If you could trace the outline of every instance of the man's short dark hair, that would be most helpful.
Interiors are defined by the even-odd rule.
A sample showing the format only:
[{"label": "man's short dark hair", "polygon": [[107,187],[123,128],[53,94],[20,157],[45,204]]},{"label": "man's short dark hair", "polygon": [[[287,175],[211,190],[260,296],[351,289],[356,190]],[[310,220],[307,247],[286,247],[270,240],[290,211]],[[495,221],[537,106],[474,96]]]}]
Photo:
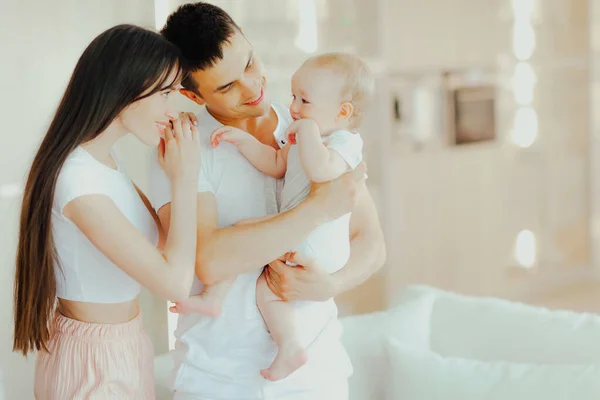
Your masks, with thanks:
[{"label": "man's short dark hair", "polygon": [[185,88],[197,92],[196,85],[189,73],[210,68],[223,58],[223,46],[229,43],[230,38],[240,29],[230,16],[222,8],[203,2],[184,4],[168,17],[167,21],[161,32],[165,38],[180,48],[184,59],[182,63],[185,67],[188,76],[182,83]]}]

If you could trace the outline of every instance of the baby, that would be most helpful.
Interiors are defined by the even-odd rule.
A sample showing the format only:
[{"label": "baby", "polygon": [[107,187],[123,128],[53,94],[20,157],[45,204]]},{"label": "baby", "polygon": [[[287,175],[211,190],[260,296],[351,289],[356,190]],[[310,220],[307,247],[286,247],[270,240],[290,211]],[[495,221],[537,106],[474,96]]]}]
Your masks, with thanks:
[{"label": "baby", "polygon": [[[286,133],[288,142],[282,149],[277,150],[260,142],[249,133],[233,127],[225,126],[214,131],[211,137],[213,148],[223,141],[234,144],[239,150],[257,169],[275,178],[286,178],[281,195],[281,212],[294,208],[310,194],[311,182],[323,182],[332,180],[357,167],[362,160],[363,141],[355,130],[361,123],[373,90],[373,79],[366,64],[354,55],[340,53],[329,53],[310,58],[297,70],[292,79],[293,100],[289,110],[293,120]],[[307,362],[307,353],[298,336],[296,316],[292,304],[281,301],[268,287],[263,274],[257,282],[257,303],[267,326],[278,347],[277,356],[269,368],[260,372],[263,377],[270,380],[279,380],[291,374]],[[297,252],[304,259],[311,259],[331,273],[335,272],[345,266],[350,254],[349,213],[314,230],[292,254]],[[211,315],[219,315],[221,304],[234,280],[229,280],[206,286],[201,294],[175,305],[173,310],[182,313],[196,312]],[[268,216],[260,219],[244,220],[239,223],[255,222],[273,217]]]}]

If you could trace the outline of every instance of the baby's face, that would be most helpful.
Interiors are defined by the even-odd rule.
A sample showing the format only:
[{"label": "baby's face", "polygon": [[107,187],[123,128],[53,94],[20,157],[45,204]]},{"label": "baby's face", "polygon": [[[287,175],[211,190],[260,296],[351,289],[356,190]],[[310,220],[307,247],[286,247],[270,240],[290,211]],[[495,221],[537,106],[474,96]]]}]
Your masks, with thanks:
[{"label": "baby's face", "polygon": [[340,117],[340,112],[343,101],[341,94],[343,82],[343,78],[336,76],[330,69],[308,66],[303,66],[292,76],[292,91],[293,99],[290,108],[291,117],[295,120],[309,118],[314,120],[319,127],[322,134],[326,134],[337,129],[344,129],[347,124],[347,120]]}]

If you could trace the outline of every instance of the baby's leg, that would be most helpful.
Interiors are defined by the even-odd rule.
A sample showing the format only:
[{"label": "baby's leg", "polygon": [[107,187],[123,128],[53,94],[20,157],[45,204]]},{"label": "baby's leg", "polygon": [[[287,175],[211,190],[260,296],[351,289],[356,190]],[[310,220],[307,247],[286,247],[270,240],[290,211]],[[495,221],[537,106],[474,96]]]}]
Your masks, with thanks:
[{"label": "baby's leg", "polygon": [[[176,303],[174,306],[170,307],[170,311],[183,314],[198,313],[210,316],[220,316],[222,303],[233,282],[233,279],[219,282],[212,285],[205,285],[202,293],[191,297],[184,301]],[[272,218],[274,214],[260,218],[250,218],[239,221],[234,225],[241,225],[255,223]]]},{"label": "baby's leg", "polygon": [[283,301],[278,297],[272,293],[267,284],[263,272],[257,282],[257,301],[258,307],[269,330],[271,335],[278,346],[278,353],[270,367],[260,372],[263,377],[268,380],[275,381],[286,377],[295,371],[307,362],[307,353],[301,343],[298,332],[295,312],[291,304]]},{"label": "baby's leg", "polygon": [[175,305],[169,308],[171,312],[183,314],[199,313],[202,314],[215,317],[220,315],[222,304],[227,294],[233,283],[234,279],[220,281],[211,285],[205,285],[202,292],[198,295],[192,296],[184,301],[175,303]]},{"label": "baby's leg", "polygon": [[244,219],[237,222],[233,225],[241,225],[257,223],[271,219],[277,215],[278,214],[273,214],[262,217]]}]

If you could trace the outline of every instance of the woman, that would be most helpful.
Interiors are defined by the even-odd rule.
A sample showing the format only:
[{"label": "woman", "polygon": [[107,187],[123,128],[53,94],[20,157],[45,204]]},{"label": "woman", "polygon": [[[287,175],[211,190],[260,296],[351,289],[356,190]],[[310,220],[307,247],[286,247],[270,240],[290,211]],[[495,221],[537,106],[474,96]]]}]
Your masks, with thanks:
[{"label": "woman", "polygon": [[[14,350],[25,354],[39,349],[36,366],[35,393],[37,399],[153,399],[153,350],[140,320],[138,296],[141,284],[162,298],[175,301],[187,298],[193,280],[196,239],[196,210],[195,201],[200,152],[197,131],[190,124],[176,119],[171,103],[183,77],[179,50],[157,34],[132,25],[120,25],[103,32],[87,47],[76,66],[66,91],[32,164],[25,190],[21,214],[15,285],[15,309]],[[111,150],[116,141],[130,132],[149,146],[159,145],[160,163],[172,182],[173,214],[168,238],[163,234],[148,200],[128,178]]]}]

